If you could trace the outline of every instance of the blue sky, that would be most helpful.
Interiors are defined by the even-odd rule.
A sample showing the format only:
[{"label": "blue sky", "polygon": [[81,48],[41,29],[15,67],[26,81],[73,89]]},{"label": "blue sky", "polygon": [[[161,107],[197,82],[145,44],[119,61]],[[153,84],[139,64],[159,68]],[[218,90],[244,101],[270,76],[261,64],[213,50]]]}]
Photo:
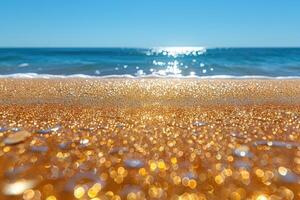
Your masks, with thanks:
[{"label": "blue sky", "polygon": [[0,0],[0,46],[39,47],[73,47],[77,46],[86,47],[138,47],[161,46],[195,46],[218,47],[245,46],[300,46],[300,0],[295,0]]}]

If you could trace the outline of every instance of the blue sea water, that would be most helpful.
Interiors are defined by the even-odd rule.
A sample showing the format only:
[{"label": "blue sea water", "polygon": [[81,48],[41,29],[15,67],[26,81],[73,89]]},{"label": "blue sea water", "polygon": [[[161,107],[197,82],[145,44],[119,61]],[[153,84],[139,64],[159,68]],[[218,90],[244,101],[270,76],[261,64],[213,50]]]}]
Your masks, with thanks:
[{"label": "blue sea water", "polygon": [[0,76],[23,76],[54,75],[66,76],[75,75],[81,75],[105,77],[110,76],[147,77],[147,76],[166,77],[244,77],[260,76],[265,77],[295,77],[300,76],[300,48],[216,48],[190,47],[166,47],[164,48],[0,48]]}]

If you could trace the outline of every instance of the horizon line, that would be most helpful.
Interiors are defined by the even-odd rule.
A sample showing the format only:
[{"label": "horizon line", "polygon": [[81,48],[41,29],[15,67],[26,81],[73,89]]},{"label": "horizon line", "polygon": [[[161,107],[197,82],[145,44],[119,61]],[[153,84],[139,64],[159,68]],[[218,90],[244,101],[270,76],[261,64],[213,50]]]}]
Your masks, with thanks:
[{"label": "horizon line", "polygon": [[161,48],[180,48],[180,47],[184,48],[188,47],[192,48],[201,47],[207,49],[227,48],[300,48],[300,46],[209,46],[196,46],[198,45],[193,46],[187,45],[188,46],[183,46],[181,45],[177,46],[171,45],[173,46],[147,46],[149,47],[143,46],[145,47],[141,46],[0,46],[0,49],[10,49],[17,48],[21,49],[32,48],[58,48],[56,49],[63,48],[84,48],[88,49],[88,48],[92,49],[101,48],[115,48],[134,49],[142,49]]}]

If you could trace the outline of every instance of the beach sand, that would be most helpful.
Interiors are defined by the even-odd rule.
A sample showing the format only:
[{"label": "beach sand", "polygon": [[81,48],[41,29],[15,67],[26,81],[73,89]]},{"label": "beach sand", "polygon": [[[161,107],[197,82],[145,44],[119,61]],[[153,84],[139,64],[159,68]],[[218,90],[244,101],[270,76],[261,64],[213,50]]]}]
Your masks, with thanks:
[{"label": "beach sand", "polygon": [[30,79],[2,78],[0,84],[0,199],[104,199],[268,199],[300,199],[300,80],[214,79],[210,80],[188,79],[85,79],[78,78],[66,79]]}]

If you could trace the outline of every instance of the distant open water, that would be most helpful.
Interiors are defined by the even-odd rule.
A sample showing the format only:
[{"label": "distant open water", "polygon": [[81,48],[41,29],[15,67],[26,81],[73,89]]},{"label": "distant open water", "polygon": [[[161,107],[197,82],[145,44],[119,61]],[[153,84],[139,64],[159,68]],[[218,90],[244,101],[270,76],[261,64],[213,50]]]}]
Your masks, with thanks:
[{"label": "distant open water", "polygon": [[23,77],[27,78],[38,77],[46,78],[57,77],[165,77],[187,77],[210,78],[294,78],[300,77],[300,48],[220,48],[206,49],[202,47],[168,47],[164,48],[5,48],[0,49],[0,77]]}]

